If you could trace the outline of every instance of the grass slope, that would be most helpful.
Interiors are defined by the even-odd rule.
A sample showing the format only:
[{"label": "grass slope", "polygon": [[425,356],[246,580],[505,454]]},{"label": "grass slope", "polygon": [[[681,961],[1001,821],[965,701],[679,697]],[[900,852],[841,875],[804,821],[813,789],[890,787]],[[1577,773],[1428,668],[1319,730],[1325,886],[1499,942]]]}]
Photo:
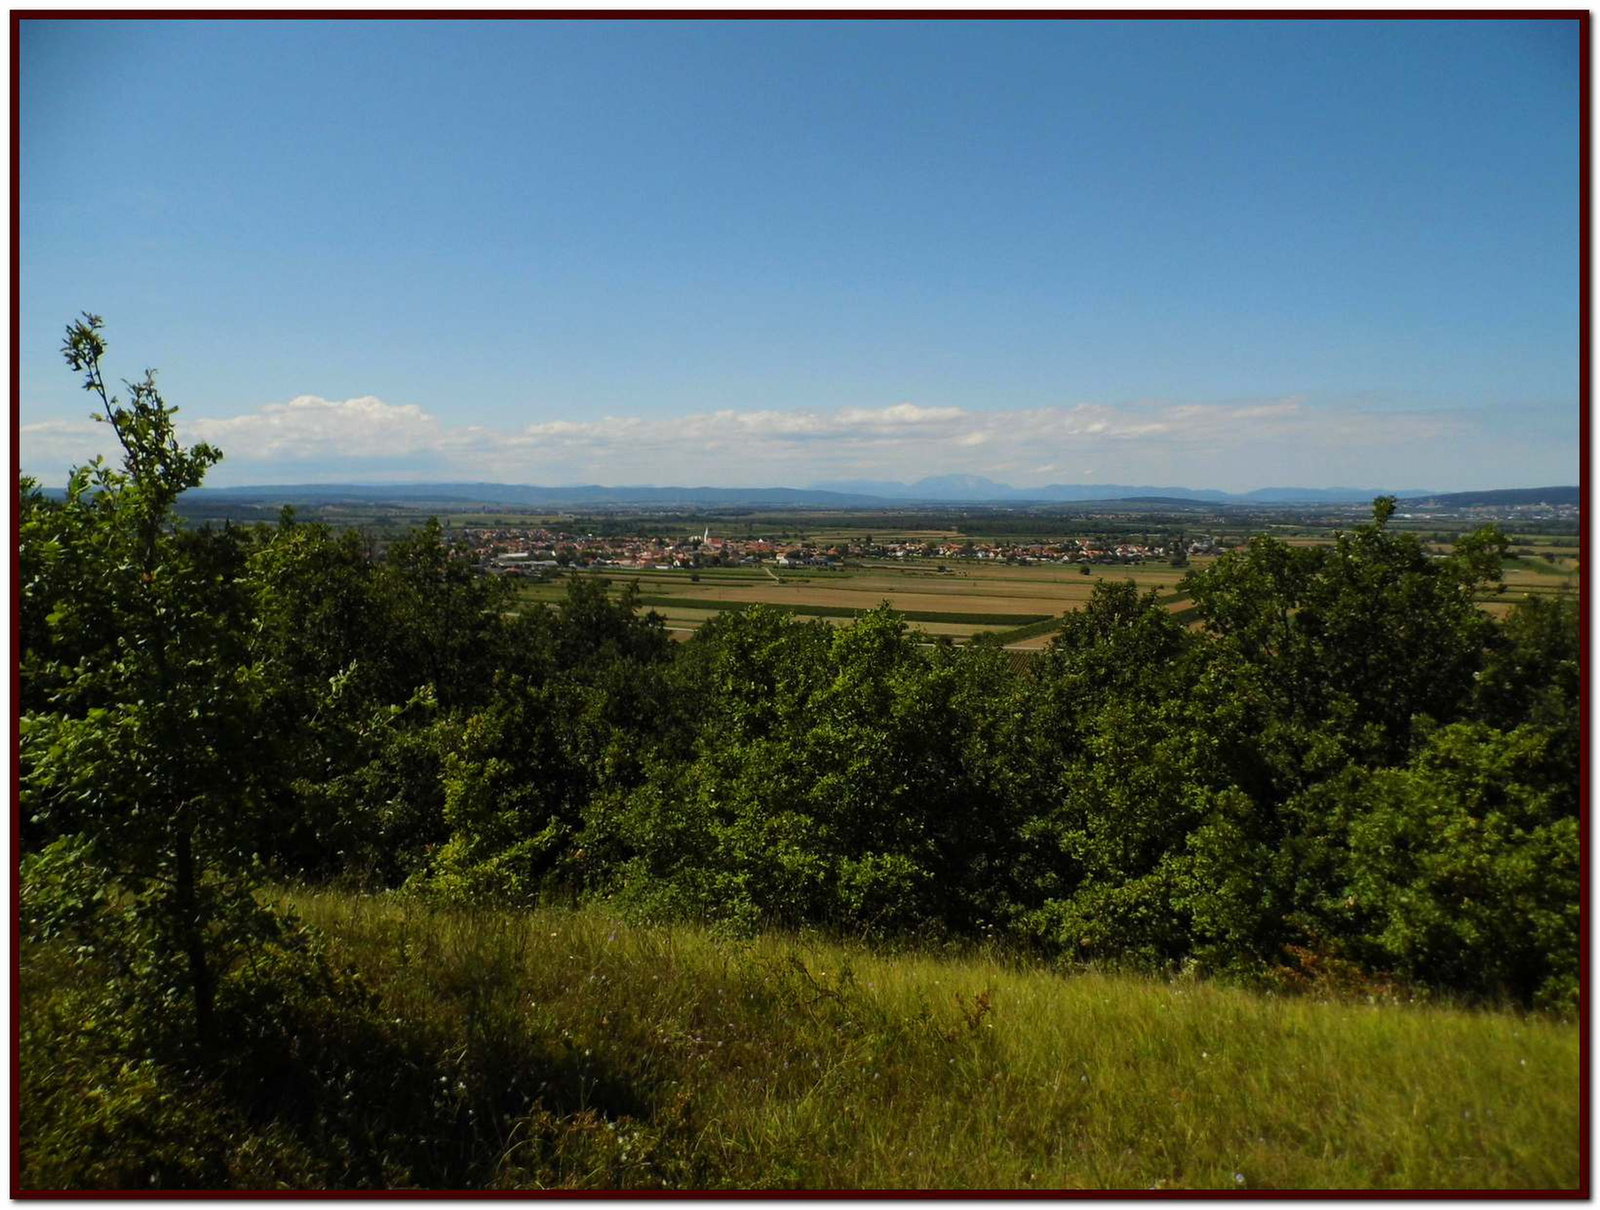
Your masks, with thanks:
[{"label": "grass slope", "polygon": [[23,957],[20,1187],[227,1187],[1007,1189],[1574,1188],[1579,1175],[1577,1027],[1547,1018],[1384,1001],[1336,1002],[1096,973],[1057,974],[994,950],[898,950],[776,934],[740,941],[691,927],[631,926],[598,908],[526,912],[443,910],[406,898],[294,893],[289,904],[326,935],[334,969],[358,971],[366,992],[344,980],[353,1016],[315,998],[262,1019],[264,1046],[231,1077],[209,1078],[97,1054],[63,955],[32,945]]},{"label": "grass slope", "polygon": [[560,1042],[567,1091],[545,1098],[569,1114],[625,1115],[658,1149],[653,1161],[592,1158],[590,1169],[551,1167],[548,1140],[523,1155],[512,1130],[491,1178],[496,1184],[654,1184],[663,1177],[707,1186],[845,1188],[1539,1188],[1575,1186],[1579,1150],[1576,1028],[1515,1014],[1265,996],[1201,983],[1166,983],[1096,974],[1063,977],[986,954],[943,957],[776,936],[738,943],[693,928],[629,927],[597,910],[522,914],[433,911],[406,902],[300,896],[297,908],[333,935],[393,1011],[467,1047],[484,1023]]}]

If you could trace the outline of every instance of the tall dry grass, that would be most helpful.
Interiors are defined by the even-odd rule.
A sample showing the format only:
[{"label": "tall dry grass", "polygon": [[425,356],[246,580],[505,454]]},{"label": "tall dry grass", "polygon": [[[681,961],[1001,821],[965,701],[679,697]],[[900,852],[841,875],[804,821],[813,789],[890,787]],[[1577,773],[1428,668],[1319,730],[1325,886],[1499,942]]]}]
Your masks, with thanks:
[{"label": "tall dry grass", "polygon": [[334,939],[398,1021],[460,1051],[528,1056],[526,1070],[500,1072],[526,1106],[496,1122],[483,1182],[512,1188],[544,1185],[963,1189],[1574,1188],[1579,1177],[1577,1028],[1526,1014],[1383,1002],[1335,1002],[1105,974],[1056,974],[983,951],[960,955],[890,952],[809,937],[726,938],[694,927],[632,927],[599,909],[504,912],[443,910],[401,899],[295,894],[292,907]]}]

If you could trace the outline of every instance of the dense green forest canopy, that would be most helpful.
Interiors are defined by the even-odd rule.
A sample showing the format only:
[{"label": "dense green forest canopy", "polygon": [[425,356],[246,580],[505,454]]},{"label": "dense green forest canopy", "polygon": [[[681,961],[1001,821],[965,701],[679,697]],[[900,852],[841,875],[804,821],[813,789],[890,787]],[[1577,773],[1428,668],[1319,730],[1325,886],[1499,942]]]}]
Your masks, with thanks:
[{"label": "dense green forest canopy", "polygon": [[209,1072],[254,1106],[289,1105],[326,1127],[358,1077],[337,1048],[383,1034],[374,996],[258,892],[269,883],[336,884],[474,906],[601,899],[644,920],[693,919],[740,931],[803,925],[867,936],[997,940],[1041,960],[1276,978],[1327,972],[1563,1011],[1576,1006],[1579,964],[1579,647],[1577,602],[1563,595],[1528,596],[1500,623],[1473,604],[1498,578],[1508,539],[1492,526],[1461,537],[1443,559],[1388,524],[1394,500],[1329,545],[1295,546],[1261,536],[1184,579],[1194,607],[1181,621],[1131,583],[1103,583],[1023,670],[993,641],[927,643],[886,607],[839,628],[758,606],[721,614],[680,645],[629,590],[574,576],[559,607],[518,605],[429,522],[372,556],[360,535],[283,515],[275,525],[189,527],[174,504],[222,454],[177,442],[172,416],[149,374],[120,401],[105,386],[101,322],[89,316],[70,327],[64,352],[123,447],[121,466],[97,460],[75,472],[62,499],[19,483],[21,916],[24,943],[67,965],[74,1064],[114,1063],[125,1086],[137,1071]]}]

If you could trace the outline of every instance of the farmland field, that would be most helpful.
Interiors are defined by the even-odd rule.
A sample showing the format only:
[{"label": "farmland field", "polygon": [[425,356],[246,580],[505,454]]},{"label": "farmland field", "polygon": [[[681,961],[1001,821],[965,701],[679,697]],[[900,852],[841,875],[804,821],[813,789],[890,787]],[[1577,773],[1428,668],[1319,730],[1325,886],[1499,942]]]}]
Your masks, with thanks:
[{"label": "farmland field", "polygon": [[[685,638],[722,610],[757,604],[785,608],[798,616],[840,623],[887,602],[930,638],[968,639],[976,635],[1033,627],[1082,607],[1099,581],[1133,580],[1143,590],[1156,590],[1165,597],[1175,594],[1185,571],[1162,564],[1094,565],[1086,576],[1079,565],[1009,565],[952,559],[942,572],[932,559],[908,563],[877,561],[835,570],[706,569],[697,572],[622,568],[582,573],[609,579],[618,592],[628,583],[637,583],[642,607],[660,612],[674,638]],[[522,587],[522,599],[554,604],[565,595],[565,584],[559,579]],[[1012,644],[1022,651],[1047,646],[1050,633],[1025,635]],[[1174,609],[1184,606],[1181,599],[1168,603]],[[1191,566],[1204,566],[1207,560],[1195,559]]]},{"label": "farmland field", "polygon": [[1552,562],[1540,556],[1508,556],[1503,563],[1504,591],[1480,597],[1480,602],[1498,616],[1503,616],[1513,603],[1525,595],[1548,596],[1576,592],[1579,584],[1579,562],[1575,555],[1557,554]]},{"label": "farmland field", "polygon": [[[997,561],[920,559],[912,561],[870,560],[836,569],[751,567],[658,570],[618,568],[576,573],[609,579],[617,592],[630,582],[638,586],[642,607],[661,613],[673,638],[684,639],[720,612],[747,605],[767,605],[837,624],[886,602],[931,639],[967,640],[981,634],[998,634],[1006,647],[1029,652],[1047,647],[1054,633],[1049,621],[1082,607],[1098,582],[1132,580],[1142,591],[1157,590],[1167,608],[1180,613],[1190,604],[1179,586],[1187,570],[1162,563],[1092,564],[1088,575],[1079,564],[1009,564]],[[1564,548],[1542,548],[1538,555],[1507,556],[1503,591],[1483,593],[1478,600],[1486,611],[1502,617],[1523,594],[1544,596],[1577,590],[1579,561]],[[566,593],[559,578],[521,587],[522,599],[555,605]],[[1204,568],[1213,560],[1195,556],[1189,569]],[[1290,539],[1294,545],[1317,545],[1316,539]]]}]

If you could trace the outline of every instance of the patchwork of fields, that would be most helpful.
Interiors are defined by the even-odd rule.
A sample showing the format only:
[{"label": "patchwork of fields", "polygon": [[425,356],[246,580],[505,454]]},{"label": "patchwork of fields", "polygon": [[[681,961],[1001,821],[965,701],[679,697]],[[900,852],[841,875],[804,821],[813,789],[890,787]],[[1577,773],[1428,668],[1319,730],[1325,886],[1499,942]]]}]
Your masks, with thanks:
[{"label": "patchwork of fields", "polygon": [[1480,606],[1497,617],[1504,617],[1524,595],[1549,596],[1577,592],[1579,583],[1579,547],[1561,540],[1546,538],[1535,541],[1514,535],[1512,552],[1503,563],[1503,591],[1478,597]]},{"label": "patchwork of fields", "polygon": [[[611,569],[598,573],[617,587],[637,582],[643,606],[662,614],[673,637],[683,639],[722,610],[753,604],[779,607],[800,616],[844,625],[860,613],[887,602],[931,638],[967,639],[982,633],[998,634],[1020,649],[1043,647],[1051,638],[1051,622],[1084,605],[1098,581],[1132,579],[1143,589],[1174,595],[1185,571],[1165,565],[1095,565],[1087,576],[1079,566],[990,564],[962,561],[946,562],[942,572],[933,561],[905,564],[882,561],[833,570],[810,568],[795,572],[762,568],[707,568],[696,571]],[[522,588],[526,600],[556,603],[565,595],[565,584],[559,579]],[[1184,608],[1181,596],[1170,607]]]},{"label": "patchwork of fields", "polygon": [[[712,617],[727,609],[754,604],[779,607],[799,616],[845,625],[858,614],[887,602],[931,639],[947,637],[960,642],[980,634],[997,634],[1008,648],[1025,651],[1044,648],[1054,635],[1053,621],[1083,606],[1098,582],[1132,580],[1144,591],[1158,591],[1169,609],[1181,613],[1190,605],[1180,586],[1187,569],[1162,564],[1088,565],[1033,564],[1021,565],[965,560],[904,562],[879,560],[837,569],[707,568],[696,570],[611,569],[587,573],[608,578],[619,592],[626,583],[638,583],[642,606],[662,615],[673,638],[685,639]],[[1577,590],[1577,547],[1540,544],[1535,552],[1506,559],[1503,591],[1480,597],[1482,608],[1501,616],[1524,594],[1545,595]],[[521,587],[524,600],[557,604],[566,592],[561,578]],[[1211,560],[1195,557],[1190,568],[1205,567]]]}]

